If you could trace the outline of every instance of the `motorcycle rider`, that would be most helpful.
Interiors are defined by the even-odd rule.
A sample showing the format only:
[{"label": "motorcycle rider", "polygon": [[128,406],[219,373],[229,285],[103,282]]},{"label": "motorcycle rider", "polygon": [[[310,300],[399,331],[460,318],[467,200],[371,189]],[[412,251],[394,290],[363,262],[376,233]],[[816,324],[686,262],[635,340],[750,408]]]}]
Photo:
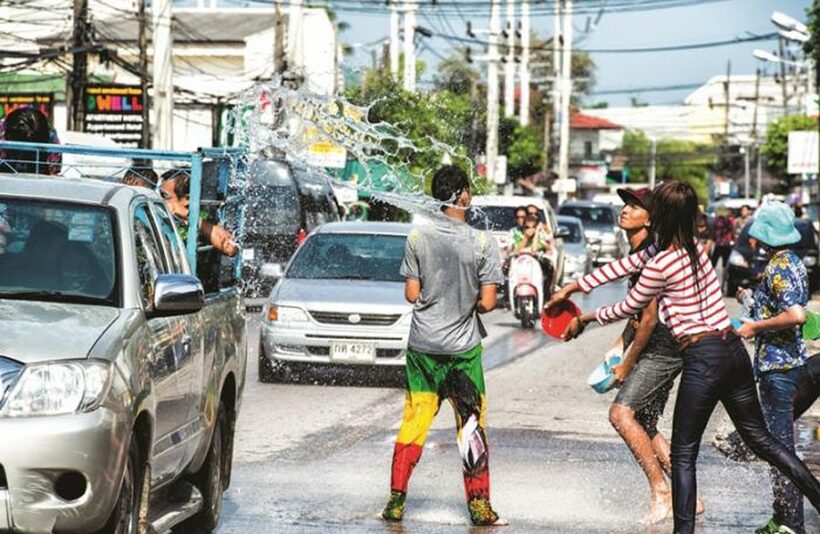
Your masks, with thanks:
[{"label": "motorcycle rider", "polygon": [[547,255],[550,251],[550,247],[544,236],[543,232],[539,231],[539,221],[537,217],[529,215],[525,220],[521,237],[518,241],[512,244],[512,254],[528,253],[533,254],[541,266],[543,278],[543,294],[545,299],[549,294],[548,288],[552,278],[553,270],[551,263]]}]

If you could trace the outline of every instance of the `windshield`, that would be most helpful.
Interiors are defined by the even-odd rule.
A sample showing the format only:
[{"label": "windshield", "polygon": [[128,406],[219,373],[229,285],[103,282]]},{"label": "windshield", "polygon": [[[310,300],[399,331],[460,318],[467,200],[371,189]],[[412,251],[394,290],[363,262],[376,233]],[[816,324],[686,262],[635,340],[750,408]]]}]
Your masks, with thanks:
[{"label": "windshield", "polygon": [[116,257],[111,210],[100,207],[58,202],[0,197],[0,298],[119,305],[116,284]]},{"label": "windshield", "polygon": [[584,238],[582,235],[580,225],[576,223],[559,220],[557,223],[560,229],[566,229],[569,233],[569,235],[563,238],[565,242],[574,243],[580,243],[584,242]]},{"label": "windshield", "polygon": [[[512,206],[473,206],[468,211],[466,221],[472,227],[483,230],[494,231],[506,231],[512,228],[515,224],[515,212],[518,207]],[[544,217],[543,210],[539,209],[538,218],[540,222],[544,223]]]},{"label": "windshield", "polygon": [[399,272],[404,253],[406,237],[402,236],[353,234],[315,234],[310,237],[298,251],[286,273],[286,278],[307,279],[347,279],[403,282],[404,278]]},{"label": "windshield", "polygon": [[571,206],[562,206],[559,211],[560,215],[574,216],[582,220],[585,225],[609,226],[613,226],[615,221],[612,207],[593,207]]}]

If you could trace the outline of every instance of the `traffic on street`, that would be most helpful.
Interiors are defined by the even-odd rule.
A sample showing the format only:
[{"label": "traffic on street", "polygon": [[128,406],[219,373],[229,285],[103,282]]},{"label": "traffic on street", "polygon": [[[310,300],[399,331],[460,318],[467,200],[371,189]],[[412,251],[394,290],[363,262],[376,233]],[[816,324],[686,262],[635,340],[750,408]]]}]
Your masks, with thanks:
[{"label": "traffic on street", "polygon": [[454,533],[462,532],[820,534],[820,62],[820,0],[673,0],[31,0],[0,2],[0,533],[154,534],[363,532]]}]

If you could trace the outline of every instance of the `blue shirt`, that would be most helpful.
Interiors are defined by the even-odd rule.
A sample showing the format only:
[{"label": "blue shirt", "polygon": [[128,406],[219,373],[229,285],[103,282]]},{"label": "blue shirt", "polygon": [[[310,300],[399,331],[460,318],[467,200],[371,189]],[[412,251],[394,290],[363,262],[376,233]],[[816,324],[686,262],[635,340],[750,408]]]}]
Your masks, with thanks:
[{"label": "blue shirt", "polygon": [[[757,321],[771,318],[797,305],[806,307],[809,296],[807,271],[799,257],[791,250],[783,250],[776,253],[770,260],[764,272],[762,281],[754,292],[754,302],[752,312],[752,318]],[[756,367],[758,372],[777,371],[788,370],[805,364],[807,355],[800,326],[796,326],[788,329],[762,333],[757,336]]]}]

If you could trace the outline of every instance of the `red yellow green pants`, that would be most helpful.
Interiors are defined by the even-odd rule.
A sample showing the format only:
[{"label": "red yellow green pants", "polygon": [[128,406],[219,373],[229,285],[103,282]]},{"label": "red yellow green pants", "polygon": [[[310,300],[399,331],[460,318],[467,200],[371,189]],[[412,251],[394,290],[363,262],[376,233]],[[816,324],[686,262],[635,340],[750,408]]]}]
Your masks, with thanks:
[{"label": "red yellow green pants", "polygon": [[482,346],[479,344],[466,352],[450,355],[437,355],[422,353],[408,348],[406,354],[407,388],[403,421],[395,443],[392,466],[391,491],[406,493],[409,479],[415,466],[420,458],[426,437],[443,399],[449,400],[455,412],[457,431],[457,440],[463,463],[465,490],[468,501],[479,498],[489,499],[489,482],[488,449],[484,428],[486,403],[482,363]]}]

